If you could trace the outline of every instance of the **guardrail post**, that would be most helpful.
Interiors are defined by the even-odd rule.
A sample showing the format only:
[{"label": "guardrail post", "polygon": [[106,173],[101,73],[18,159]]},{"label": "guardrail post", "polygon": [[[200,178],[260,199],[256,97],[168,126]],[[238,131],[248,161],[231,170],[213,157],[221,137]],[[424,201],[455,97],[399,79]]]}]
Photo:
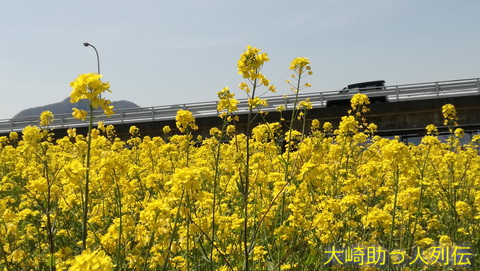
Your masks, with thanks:
[{"label": "guardrail post", "polygon": [[324,93],[320,92],[320,97],[321,107],[326,107],[326,105],[324,105],[324,99],[323,94]]},{"label": "guardrail post", "polygon": [[477,86],[478,92],[480,95],[480,78],[477,78]]},{"label": "guardrail post", "polygon": [[13,122],[10,118],[9,124],[10,122],[10,130],[13,131]]},{"label": "guardrail post", "polygon": [[151,107],[152,121],[153,123],[155,120],[155,112],[154,107]]},{"label": "guardrail post", "polygon": [[124,113],[122,112],[120,112],[121,119],[121,123],[124,124]]},{"label": "guardrail post", "polygon": [[437,81],[435,84],[436,94],[437,92],[437,98],[441,97],[439,95],[439,85]]},{"label": "guardrail post", "polygon": [[284,100],[285,110],[289,109],[288,108],[288,98],[285,94],[284,99]]},{"label": "guardrail post", "polygon": [[64,122],[63,115],[60,119],[60,124],[63,129],[64,127]]},{"label": "guardrail post", "polygon": [[399,90],[398,86],[399,85],[395,86],[396,100],[398,103],[399,101]]}]

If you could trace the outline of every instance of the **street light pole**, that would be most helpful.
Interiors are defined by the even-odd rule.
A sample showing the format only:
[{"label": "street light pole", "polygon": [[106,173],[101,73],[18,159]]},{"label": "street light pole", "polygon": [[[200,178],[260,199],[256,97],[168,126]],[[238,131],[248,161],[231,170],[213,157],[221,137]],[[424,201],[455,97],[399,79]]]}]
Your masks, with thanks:
[{"label": "street light pole", "polygon": [[97,58],[97,62],[98,74],[100,74],[100,66],[99,55],[97,49],[96,50],[95,46],[92,45],[86,42],[82,44],[86,47],[90,46],[91,47],[95,50]]}]

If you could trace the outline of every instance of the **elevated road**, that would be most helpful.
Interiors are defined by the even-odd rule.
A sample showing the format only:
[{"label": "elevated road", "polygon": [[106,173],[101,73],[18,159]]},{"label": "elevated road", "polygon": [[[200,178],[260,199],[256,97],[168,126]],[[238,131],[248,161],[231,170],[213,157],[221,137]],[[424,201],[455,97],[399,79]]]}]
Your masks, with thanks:
[{"label": "elevated road", "polygon": [[[442,125],[441,106],[446,103],[451,103],[455,105],[459,114],[459,123],[472,131],[480,130],[480,78],[465,79],[389,86],[383,89],[367,93],[376,96],[387,96],[388,103],[375,104],[371,105],[371,112],[367,114],[368,121],[376,123],[379,128],[379,134],[388,135],[403,135],[419,133],[423,133],[425,126],[431,123],[438,125]],[[192,103],[118,110],[109,118],[100,115],[95,121],[103,120],[106,125],[113,124],[119,133],[125,133],[132,124],[139,127],[143,135],[161,135],[161,130],[164,125],[169,125],[174,129],[176,112],[181,109],[188,110],[192,112],[196,118],[201,134],[206,135],[211,127],[220,125],[217,109],[217,101]],[[299,100],[310,99],[314,109],[307,115],[308,119],[318,118],[321,122],[328,121],[337,124],[341,116],[345,115],[348,109],[344,106],[326,108],[327,101],[351,98],[352,94],[339,93],[339,91],[311,92],[299,94]],[[262,108],[262,110],[268,112],[267,121],[279,121],[279,116],[275,109],[282,104],[286,109],[284,116],[288,115],[294,105],[294,95],[263,97],[268,100],[268,106]],[[54,129],[58,135],[64,134],[67,128],[76,128],[80,132],[85,130],[88,123],[74,118],[69,114],[57,114],[54,121],[50,127]],[[39,116],[21,118],[0,120],[0,134],[7,134],[12,131],[20,132],[23,128],[29,125],[39,125]],[[237,113],[240,117],[240,131],[242,126],[243,115],[248,113],[247,99],[239,100]]]}]

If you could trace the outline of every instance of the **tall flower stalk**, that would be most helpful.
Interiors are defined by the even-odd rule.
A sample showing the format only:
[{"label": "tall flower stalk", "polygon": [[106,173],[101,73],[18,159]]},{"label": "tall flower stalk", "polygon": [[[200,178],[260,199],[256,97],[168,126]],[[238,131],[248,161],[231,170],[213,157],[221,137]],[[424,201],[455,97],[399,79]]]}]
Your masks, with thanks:
[{"label": "tall flower stalk", "polygon": [[[218,136],[218,140],[215,152],[215,158],[213,188],[212,218],[211,223],[211,237],[210,244],[211,242],[210,255],[210,270],[215,270],[214,263],[213,255],[215,247],[216,233],[215,221],[216,217],[217,201],[219,181],[221,175],[220,162],[221,152],[221,148],[222,142],[229,132],[227,124],[234,120],[233,113],[238,110],[237,105],[239,101],[234,98],[234,94],[230,92],[229,88],[225,87],[218,93],[219,101],[217,105],[217,111],[220,113],[219,116],[222,120],[222,128]],[[231,125],[230,127],[233,127],[233,131],[235,126]]]},{"label": "tall flower stalk", "polygon": [[265,62],[269,61],[267,53],[260,53],[260,49],[250,46],[249,45],[242,55],[241,55],[237,65],[239,74],[249,81],[250,85],[243,81],[239,86],[249,96],[248,101],[248,105],[249,111],[246,129],[246,152],[244,176],[244,180],[242,184],[243,205],[244,217],[243,228],[244,236],[243,234],[244,270],[249,270],[249,255],[255,246],[255,240],[251,240],[250,246],[248,240],[248,206],[250,183],[250,146],[251,132],[254,109],[262,105],[267,105],[266,101],[255,96],[257,88],[263,86],[267,87],[270,91],[275,92],[275,86],[270,84],[270,81],[260,72]]},{"label": "tall flower stalk", "polygon": [[70,83],[72,90],[70,97],[71,98],[70,102],[75,103],[83,100],[87,102],[88,112],[85,110],[74,108],[72,114],[75,118],[85,120],[88,116],[89,120],[87,140],[86,167],[83,202],[82,225],[82,250],[86,250],[88,212],[89,192],[90,173],[91,147],[92,133],[94,114],[94,109],[101,107],[104,112],[108,117],[114,113],[110,101],[102,98],[100,95],[106,91],[110,92],[110,83],[101,81],[102,75],[91,73],[79,75],[75,80]]},{"label": "tall flower stalk", "polygon": [[[308,100],[299,102],[298,96],[300,91],[305,88],[312,86],[308,83],[302,84],[302,79],[307,76],[312,75],[311,67],[308,58],[302,57],[297,57],[290,63],[290,69],[295,73],[290,76],[297,82],[293,84],[288,80],[285,81],[289,84],[295,96],[294,103],[289,124],[288,131],[286,135],[286,159],[283,161],[285,170],[283,178],[284,178],[284,185],[273,199],[263,217],[260,223],[262,223],[265,217],[280,195],[282,195],[281,208],[280,206],[281,214],[281,218],[279,222],[280,225],[284,223],[285,219],[285,196],[284,192],[286,187],[291,183],[293,174],[290,174],[291,155],[294,142],[292,133],[294,120],[298,118],[299,120],[303,118],[302,132],[301,134],[302,140],[304,136],[305,122],[306,118],[305,114],[307,110],[312,108],[311,104]],[[283,243],[280,242],[279,252],[277,260],[277,266],[281,265],[282,260],[280,256],[282,251]],[[299,113],[300,110],[306,111],[300,114]]]}]

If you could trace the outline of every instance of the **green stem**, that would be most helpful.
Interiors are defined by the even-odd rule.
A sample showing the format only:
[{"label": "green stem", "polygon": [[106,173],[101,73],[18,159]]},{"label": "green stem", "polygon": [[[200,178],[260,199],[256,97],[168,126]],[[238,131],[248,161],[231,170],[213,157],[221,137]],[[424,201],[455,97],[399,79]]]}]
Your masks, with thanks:
[{"label": "green stem", "polygon": [[213,193],[212,219],[211,225],[212,231],[211,241],[210,262],[210,269],[213,271],[214,269],[213,253],[214,249],[215,231],[215,220],[216,206],[217,192],[218,180],[220,173],[219,165],[221,150],[221,140],[225,134],[227,119],[226,115],[223,120],[222,129],[222,135],[218,143],[216,153],[215,165],[215,169]]},{"label": "green stem", "polygon": [[[249,183],[249,170],[250,152],[249,143],[251,136],[250,132],[253,112],[253,108],[252,105],[249,105],[249,111],[246,130],[246,159],[245,178],[245,182],[243,194],[244,214],[244,226],[243,224],[244,231],[244,249],[245,271],[249,271],[249,250],[247,240],[248,242],[248,205]],[[255,97],[257,79],[255,79],[253,83],[252,98],[251,96],[252,101]],[[252,240],[252,247],[254,243],[254,240]]]},{"label": "green stem", "polygon": [[7,261],[7,256],[3,248],[4,246],[2,241],[0,237],[0,254],[1,254],[3,259],[5,263],[5,269],[8,271],[12,270],[10,268],[10,266],[8,260]]},{"label": "green stem", "polygon": [[86,250],[87,229],[88,211],[89,189],[90,158],[91,148],[91,133],[93,125],[93,106],[90,100],[89,109],[89,121],[88,132],[87,145],[86,164],[85,187],[85,191],[84,204],[83,213],[82,236],[82,250]]},{"label": "green stem", "polygon": [[55,246],[54,245],[54,236],[51,219],[51,192],[52,182],[49,177],[49,169],[48,165],[47,156],[48,147],[40,144],[42,151],[42,156],[45,157],[45,161],[43,158],[39,157],[43,165],[43,175],[47,182],[47,190],[46,207],[45,211],[47,219],[46,223],[47,223],[46,227],[49,249],[49,261],[48,265],[50,266],[50,271],[55,271],[56,269],[54,261]]},{"label": "green stem", "polygon": [[[263,223],[266,216],[269,212],[280,195],[282,195],[281,212],[281,220],[279,224],[283,223],[284,212],[285,196],[283,193],[284,190],[291,180],[288,173],[289,169],[290,160],[291,146],[290,142],[288,142],[287,149],[287,158],[284,163],[285,163],[285,172],[284,179],[285,183],[280,190],[274,197],[270,203],[267,209],[263,214],[258,223],[254,229],[252,240],[252,245],[251,243],[250,249],[254,248],[253,242],[257,235],[260,227]],[[301,79],[302,71],[300,71],[297,83],[295,98],[290,121],[289,126],[289,139],[291,139],[291,135],[294,121],[295,117],[297,111],[298,95],[300,88],[300,83]],[[280,254],[278,254],[278,260],[280,261]],[[279,252],[282,249],[280,244]],[[277,263],[278,267],[281,263]]]},{"label": "green stem", "polygon": [[[51,218],[51,189],[52,183],[49,177],[49,172],[48,161],[41,159],[43,166],[43,170],[44,170],[43,174],[47,182],[47,191],[46,208],[45,212],[47,217],[47,233],[49,248],[49,262],[50,270],[55,271],[56,269],[53,258],[55,251],[53,232]],[[47,154],[47,147],[43,148],[41,144],[42,154],[46,160]]]},{"label": "green stem", "polygon": [[393,247],[393,238],[395,225],[396,207],[397,203],[398,191],[399,183],[398,185],[399,179],[399,169],[397,164],[397,169],[395,173],[395,184],[394,190],[395,188],[394,194],[394,198],[393,211],[391,225],[390,239],[389,246],[389,251],[392,251]]},{"label": "green stem", "polygon": [[[298,99],[298,94],[300,90],[300,84],[301,80],[302,70],[299,71],[299,72],[295,94],[295,98],[291,116],[289,126],[289,139],[291,142],[291,137],[293,125],[293,123],[295,119],[297,111],[298,111],[296,107],[297,107]],[[290,142],[288,142],[287,151],[287,158],[285,180],[287,180],[288,170],[289,161],[291,150],[291,146]]]},{"label": "green stem", "polygon": [[[422,168],[420,172],[421,176],[420,190],[419,205],[417,210],[415,214],[414,225],[412,234],[410,240],[410,242],[407,247],[412,247],[416,233],[417,226],[418,220],[420,216],[422,213],[422,208],[423,204],[422,204],[424,193],[424,191],[425,185],[423,184],[424,180],[424,173],[426,166],[427,160],[430,152],[431,146],[432,145],[429,145],[425,159],[423,163]],[[411,253],[411,251],[408,252]]]},{"label": "green stem", "polygon": [[[188,270],[190,270],[190,249],[191,251],[190,244],[190,237],[191,239],[190,232],[190,220],[187,220],[186,223],[186,254],[185,252],[186,268]],[[189,214],[192,210],[190,199],[188,191],[187,190],[186,197],[186,203],[188,212]]]},{"label": "green stem", "polygon": [[190,149],[190,140],[191,136],[193,138],[192,134],[189,128],[187,126],[185,133],[185,143],[186,161],[185,166],[188,167],[189,167]]},{"label": "green stem", "polygon": [[123,227],[122,214],[122,210],[121,193],[120,188],[117,181],[115,181],[115,177],[114,176],[115,186],[116,184],[117,203],[119,211],[119,232],[118,236],[117,253],[117,268],[118,270],[122,270],[123,259],[122,261],[121,259],[121,244]]},{"label": "green stem", "polygon": [[302,131],[301,140],[302,142],[305,136],[305,132],[306,122],[307,109],[304,109],[303,121],[302,126]]},{"label": "green stem", "polygon": [[171,249],[176,230],[177,230],[178,222],[180,214],[180,210],[182,206],[185,190],[182,190],[182,193],[178,207],[175,218],[174,225],[170,238],[168,248],[166,252],[166,254],[164,258],[164,264],[162,270],[165,271],[168,265],[168,258],[171,251]]},{"label": "green stem", "polygon": [[218,253],[219,255],[224,261],[230,270],[235,270],[230,263],[225,255],[210,239],[207,233],[203,231],[201,227],[195,223],[190,213],[187,213],[189,221],[199,229],[199,230],[202,234],[207,240],[207,242],[213,243],[214,247]]},{"label": "green stem", "polygon": [[50,254],[49,261],[50,269],[51,271],[55,271],[56,270],[54,258],[55,248],[54,243],[53,232],[50,213],[51,211],[51,184],[48,179],[48,176],[47,179],[47,187],[48,185],[47,194],[47,208],[46,212],[47,216],[47,229],[49,246],[49,250]]}]

